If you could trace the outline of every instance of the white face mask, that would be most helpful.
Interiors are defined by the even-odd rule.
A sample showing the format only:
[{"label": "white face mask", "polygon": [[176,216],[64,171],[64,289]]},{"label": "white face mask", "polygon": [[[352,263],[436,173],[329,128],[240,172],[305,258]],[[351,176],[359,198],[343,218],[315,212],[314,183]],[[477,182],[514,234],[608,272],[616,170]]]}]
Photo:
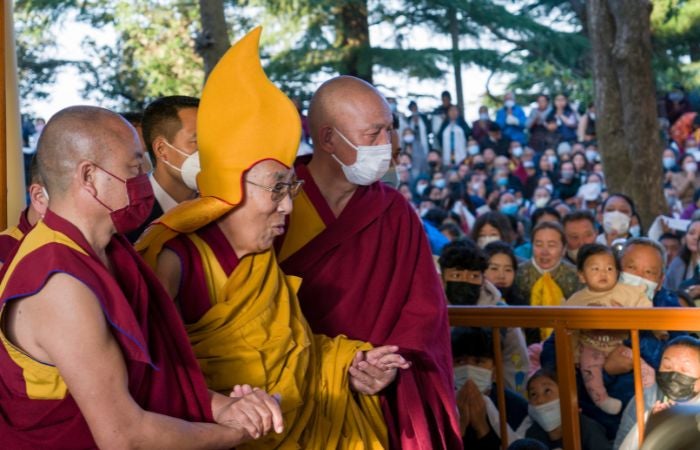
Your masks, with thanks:
[{"label": "white face mask", "polygon": [[470,365],[466,365],[465,368],[466,377],[468,380],[472,380],[480,392],[483,394],[487,392],[491,389],[492,385],[492,370],[487,369],[476,366]]},{"label": "white face mask", "polygon": [[454,365],[454,375],[455,389],[457,391],[463,387],[466,382],[468,378],[467,369],[467,365]]},{"label": "white face mask", "polygon": [[534,204],[536,207],[537,208],[542,208],[546,206],[549,203],[550,199],[549,197],[540,197],[535,199]]},{"label": "white face mask", "polygon": [[416,193],[419,195],[417,196],[422,196],[428,186],[428,184],[418,184],[416,187]]},{"label": "white face mask", "polygon": [[165,144],[186,158],[181,167],[179,168],[165,160],[163,160],[164,163],[179,172],[183,181],[188,188],[195,191],[198,190],[196,178],[201,169],[198,154],[198,150],[190,154],[189,154],[167,142],[164,140]]},{"label": "white face mask", "polygon": [[631,286],[646,286],[645,295],[651,300],[653,300],[658,283],[652,281],[630,273],[626,272],[621,272],[619,280],[622,283]]},{"label": "white face mask", "polygon": [[403,139],[404,143],[409,144],[413,143],[415,140],[415,136],[412,134],[408,134],[403,137]]},{"label": "white face mask", "polygon": [[683,170],[690,173],[696,173],[698,168],[697,163],[695,162],[688,162],[690,163],[685,163],[683,166]]},{"label": "white face mask", "polygon": [[492,242],[494,242],[500,240],[498,236],[482,236],[477,239],[477,245],[482,249],[487,245]]},{"label": "white face mask", "polygon": [[49,195],[48,192],[45,187],[42,186],[41,189],[43,194],[47,201],[48,203],[49,199]]},{"label": "white face mask", "polygon": [[504,103],[504,104],[507,108],[511,108],[515,105],[515,101],[513,100],[506,100]]},{"label": "white face mask", "polygon": [[528,407],[528,413],[531,418],[547,432],[550,432],[561,426],[561,421],[560,400],[557,399],[550,402],[538,406],[530,405]]},{"label": "white face mask", "polygon": [[473,145],[468,148],[468,152],[470,156],[474,156],[480,153],[480,149],[478,145]]},{"label": "white face mask", "polygon": [[606,234],[611,234],[609,233],[615,232],[619,235],[625,235],[628,231],[631,218],[625,214],[621,212],[617,211],[611,211],[609,212],[605,212],[603,216],[603,227]]},{"label": "white face mask", "polygon": [[370,185],[383,177],[390,165],[392,148],[391,143],[373,146],[356,146],[349,141],[342,133],[335,129],[339,136],[350,146],[356,150],[356,160],[354,164],[348,166],[344,164],[334,155],[331,156],[340,164],[344,174],[349,182],[354,184],[366,186]]},{"label": "white face mask", "polygon": [[518,158],[522,156],[523,154],[523,148],[521,147],[514,147],[512,150],[512,154],[513,156]]}]

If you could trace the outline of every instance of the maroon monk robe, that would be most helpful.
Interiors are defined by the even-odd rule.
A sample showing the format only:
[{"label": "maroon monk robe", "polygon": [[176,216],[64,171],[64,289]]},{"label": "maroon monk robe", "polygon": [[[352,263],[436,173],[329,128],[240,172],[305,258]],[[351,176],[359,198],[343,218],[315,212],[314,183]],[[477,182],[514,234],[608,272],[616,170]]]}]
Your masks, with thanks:
[{"label": "maroon monk robe", "polygon": [[[123,236],[114,235],[107,249],[115,274],[111,274],[101,262],[77,228],[62,218],[48,211],[44,221],[49,228],[65,234],[87,252],[87,256],[53,240],[50,232],[43,228],[34,228],[31,233],[46,233],[48,243],[24,256],[21,244],[13,257],[23,257],[15,269],[5,273],[10,264],[3,266],[3,275],[10,277],[0,302],[18,301],[39,291],[53,273],[62,272],[73,276],[91,289],[99,301],[111,330],[123,353],[128,374],[129,390],[135,401],[145,410],[190,421],[213,422],[208,390],[175,307],[153,273]],[[32,400],[27,397],[22,371],[10,358],[4,347],[0,346],[0,434],[3,448],[88,448],[96,446],[86,423],[70,393],[62,400]]]},{"label": "maroon monk robe", "polygon": [[28,208],[25,208],[20,215],[19,223],[17,225],[14,229],[10,229],[0,235],[0,263],[4,263],[9,257],[11,252],[19,242],[19,234],[26,235],[31,230],[32,226],[29,222],[27,216]]},{"label": "maroon monk robe", "polygon": [[401,346],[401,353],[414,364],[410,370],[399,371],[396,383],[383,392],[383,407],[392,447],[412,450],[438,448],[462,448],[458,424],[453,378],[450,339],[445,296],[422,225],[412,208],[398,192],[379,182],[367,187],[359,187],[339,217],[335,218],[305,166],[297,163],[296,174],[305,180],[304,190],[325,222],[326,229],[280,265],[286,273],[302,277],[303,281],[298,295],[305,316],[314,332],[334,336],[342,333],[352,339],[368,341],[375,345],[395,344]]}]

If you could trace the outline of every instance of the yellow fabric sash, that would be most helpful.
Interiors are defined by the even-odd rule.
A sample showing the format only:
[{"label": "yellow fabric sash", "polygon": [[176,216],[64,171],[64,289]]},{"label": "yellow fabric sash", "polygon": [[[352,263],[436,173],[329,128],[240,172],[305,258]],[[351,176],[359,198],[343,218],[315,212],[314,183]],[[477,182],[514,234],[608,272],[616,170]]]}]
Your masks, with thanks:
[{"label": "yellow fabric sash", "polygon": [[303,189],[298,196],[294,199],[294,207],[290,216],[289,222],[289,226],[279,253],[279,261],[282,262],[302,248],[315,237],[325,230],[326,226],[317,211],[312,202]]},{"label": "yellow fabric sash", "polygon": [[244,257],[228,279],[208,244],[194,234],[188,236],[201,254],[212,307],[197,323],[186,326],[195,353],[210,388],[228,394],[234,384],[247,384],[263,388],[270,394],[281,393],[285,427],[283,435],[271,434],[257,441],[244,445],[239,448],[377,449],[386,448],[388,439],[378,397],[351,394],[348,379],[348,368],[357,350],[371,349],[370,345],[340,336],[333,339],[312,333],[301,312],[296,296],[301,279],[282,274],[272,250]]},{"label": "yellow fabric sash", "polygon": [[18,241],[21,240],[24,235],[24,234],[19,228],[19,226],[15,226],[7,229],[1,233],[0,234],[1,235],[6,235],[10,236]]},{"label": "yellow fabric sash", "polygon": [[[561,306],[565,300],[563,292],[556,282],[554,280],[549,272],[545,272],[534,284],[531,290],[531,306]],[[540,331],[541,339],[544,340],[548,338],[554,330],[551,328],[541,328]]]}]

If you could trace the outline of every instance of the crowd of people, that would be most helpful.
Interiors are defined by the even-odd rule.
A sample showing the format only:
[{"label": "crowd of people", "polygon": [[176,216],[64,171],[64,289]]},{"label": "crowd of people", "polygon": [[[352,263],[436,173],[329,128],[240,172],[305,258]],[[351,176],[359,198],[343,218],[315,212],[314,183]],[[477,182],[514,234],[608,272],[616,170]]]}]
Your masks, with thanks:
[{"label": "crowd of people", "polygon": [[[663,188],[668,208],[654,224],[642,224],[633,199],[621,192],[609,192],[597,143],[595,105],[589,104],[581,114],[565,94],[540,95],[527,112],[510,92],[505,94],[502,106],[493,114],[483,105],[475,121],[464,119],[447,91],[442,93],[442,104],[430,114],[422,114],[411,101],[406,114],[395,111],[395,123],[398,133],[393,169],[383,180],[395,186],[421,218],[443,280],[447,299],[452,305],[604,306],[611,307],[695,307],[700,295],[698,240],[700,233],[700,175],[698,171],[700,132],[700,118],[680,87],[665,96],[664,113],[659,122],[665,146],[659,149],[659,162],[664,168]],[[457,399],[465,448],[498,448],[504,438],[516,448],[541,448],[520,438],[533,438],[548,448],[560,448],[562,441],[552,329],[505,329],[502,339],[509,436],[501,436],[495,396],[490,330],[453,328],[452,343],[457,384]],[[630,433],[633,414],[628,406],[634,393],[631,374],[632,360],[628,333],[592,332],[576,333],[574,346],[578,377],[583,449],[636,448],[636,430]],[[660,411],[675,403],[700,401],[699,342],[685,333],[659,331],[642,334],[642,382],[652,401],[648,411]],[[683,367],[675,352],[693,356],[692,365]],[[681,384],[686,387],[682,397],[671,391]]]},{"label": "crowd of people", "polygon": [[[16,226],[0,234],[0,435],[11,448],[52,447],[330,448],[497,449],[505,441],[514,449],[561,448],[562,435],[553,330],[512,327],[501,331],[507,423],[502,436],[494,375],[495,359],[491,329],[448,327],[447,305],[658,307],[693,307],[700,294],[698,243],[700,236],[700,120],[681,89],[667,94],[667,146],[659,150],[669,211],[645,233],[633,200],[623,193],[608,191],[596,140],[596,113],[591,103],[581,115],[564,94],[540,95],[527,113],[510,92],[493,116],[484,105],[470,124],[444,91],[440,107],[424,115],[413,101],[404,115],[372,85],[352,77],[336,77],[320,85],[310,102],[307,117],[264,74],[258,58],[258,29],[234,45],[211,73],[200,98],[173,95],[154,100],[141,114],[122,116],[98,107],[75,106],[56,113],[42,128],[29,169],[29,204]],[[574,334],[583,449],[638,448],[631,352],[627,333],[584,331]],[[679,403],[700,402],[700,342],[692,332],[642,332],[641,345],[645,418]]]}]

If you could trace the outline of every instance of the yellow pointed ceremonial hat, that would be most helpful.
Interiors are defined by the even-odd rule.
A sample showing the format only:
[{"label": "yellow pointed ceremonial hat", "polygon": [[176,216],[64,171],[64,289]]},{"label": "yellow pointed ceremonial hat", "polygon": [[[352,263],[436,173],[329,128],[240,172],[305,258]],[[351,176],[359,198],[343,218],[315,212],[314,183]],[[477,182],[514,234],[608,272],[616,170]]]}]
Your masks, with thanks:
[{"label": "yellow pointed ceremonial hat", "polygon": [[197,134],[201,171],[197,178],[201,197],[213,196],[231,205],[238,205],[243,199],[243,174],[258,162],[271,158],[291,168],[296,155],[301,135],[301,124],[298,112],[290,99],[269,80],[264,72],[259,59],[259,40],[262,28],[258,26],[230,48],[211,72],[203,90],[198,111]]},{"label": "yellow pointed ceremonial hat", "polygon": [[[199,103],[197,123],[197,137],[201,170],[197,177],[200,198],[182,203],[153,223],[184,234],[192,232],[218,219],[243,201],[245,173],[257,163],[266,160],[274,160],[290,168],[293,164],[301,138],[301,123],[299,115],[291,100],[268,79],[262,68],[259,57],[259,40],[262,28],[258,26],[236,43],[225,53],[208,77]],[[151,226],[142,238],[142,247],[154,238],[159,228]]]}]

